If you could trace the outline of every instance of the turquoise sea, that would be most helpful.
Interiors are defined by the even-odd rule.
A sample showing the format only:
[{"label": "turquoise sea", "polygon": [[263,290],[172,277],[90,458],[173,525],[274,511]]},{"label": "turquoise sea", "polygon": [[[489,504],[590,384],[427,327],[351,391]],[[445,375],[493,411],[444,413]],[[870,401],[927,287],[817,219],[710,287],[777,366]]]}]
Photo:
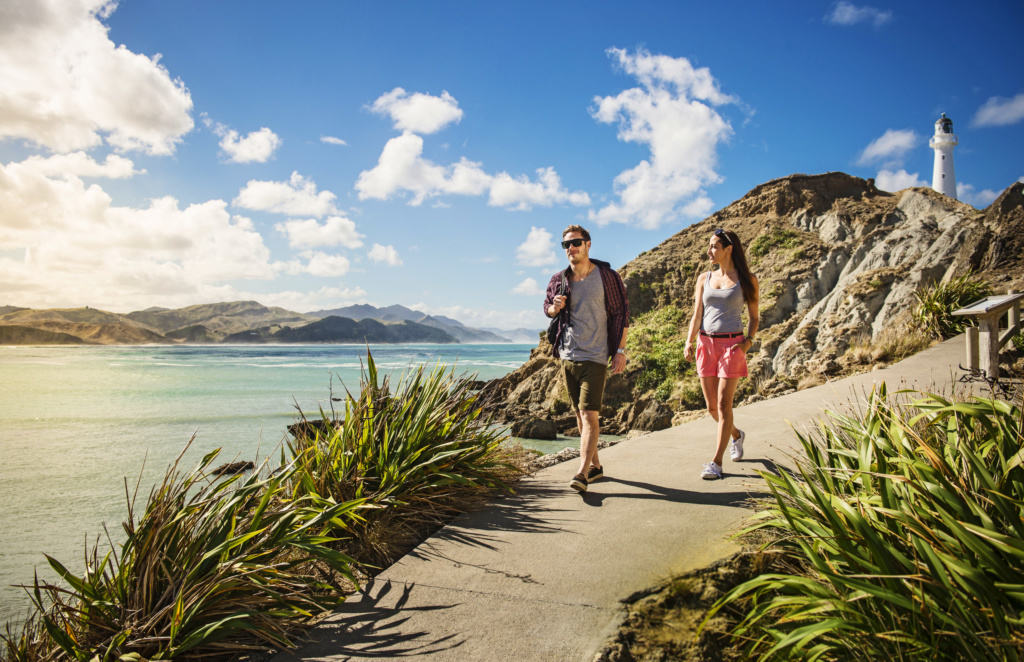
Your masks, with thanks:
[{"label": "turquoise sea", "polygon": [[[126,513],[125,480],[132,492],[141,475],[140,507],[153,484],[195,434],[195,439],[185,458],[188,467],[213,448],[223,448],[220,461],[258,460],[274,453],[297,414],[296,405],[310,416],[329,406],[330,393],[358,388],[361,360],[365,361],[365,345],[263,345],[253,346],[176,346],[0,347],[0,622],[21,618],[29,602],[23,590],[11,585],[30,582],[35,568],[49,578],[44,552],[78,571],[83,565],[83,550],[107,530],[118,541]],[[445,345],[417,344],[370,346],[379,370],[397,375],[417,366],[442,364],[485,380],[505,375],[527,360],[532,345]],[[528,444],[549,453],[577,443],[572,438]]]}]

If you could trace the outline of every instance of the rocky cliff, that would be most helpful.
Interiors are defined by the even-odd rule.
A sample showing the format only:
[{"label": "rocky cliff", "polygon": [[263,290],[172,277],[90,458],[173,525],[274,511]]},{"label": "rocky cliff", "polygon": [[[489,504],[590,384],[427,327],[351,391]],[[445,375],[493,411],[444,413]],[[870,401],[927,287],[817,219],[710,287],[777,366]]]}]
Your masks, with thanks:
[{"label": "rocky cliff", "polygon": [[[735,231],[744,242],[751,267],[760,282],[760,332],[748,358],[752,377],[741,386],[740,398],[755,398],[796,387],[800,380],[822,380],[846,370],[855,359],[850,351],[902,333],[908,324],[918,288],[974,270],[998,291],[1024,289],[1024,184],[1015,183],[984,211],[921,187],[890,194],[876,188],[873,182],[839,173],[794,175],[765,183],[703,221],[686,228],[620,268],[632,310],[630,369],[608,381],[602,426],[610,433],[665,427],[680,410],[702,408],[699,389],[671,375],[659,384],[644,374],[668,366],[683,373],[678,360],[666,355],[664,337],[682,338],[689,319],[695,278],[707,269],[706,248],[711,231],[720,226]],[[526,364],[503,379],[490,381],[486,388],[499,401],[500,414],[509,421],[533,418],[553,420],[561,431],[575,428],[549,348],[542,339]],[[661,328],[650,325],[657,318]]]}]

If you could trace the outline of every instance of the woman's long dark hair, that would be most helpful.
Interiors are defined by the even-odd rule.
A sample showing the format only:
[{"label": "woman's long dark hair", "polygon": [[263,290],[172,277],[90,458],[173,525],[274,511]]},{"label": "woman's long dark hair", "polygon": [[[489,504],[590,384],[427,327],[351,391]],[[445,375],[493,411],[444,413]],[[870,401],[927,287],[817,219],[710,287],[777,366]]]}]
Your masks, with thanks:
[{"label": "woman's long dark hair", "polygon": [[724,232],[732,248],[732,257],[733,263],[736,269],[743,294],[744,301],[749,303],[755,299],[756,293],[752,275],[746,259],[744,250],[740,239],[733,231],[725,230]]}]

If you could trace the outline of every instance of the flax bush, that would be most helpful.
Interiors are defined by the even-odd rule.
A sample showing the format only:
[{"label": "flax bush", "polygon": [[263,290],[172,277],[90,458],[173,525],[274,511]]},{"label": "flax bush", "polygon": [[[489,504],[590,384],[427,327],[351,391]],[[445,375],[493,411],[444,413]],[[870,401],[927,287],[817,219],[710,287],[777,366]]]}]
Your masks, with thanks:
[{"label": "flax bush", "polygon": [[507,490],[523,474],[513,451],[502,445],[508,431],[494,426],[484,411],[484,403],[471,378],[458,376],[441,365],[429,370],[421,366],[392,384],[390,377],[379,374],[372,356],[369,352],[357,395],[346,391],[342,413],[320,412],[322,421],[339,420],[329,425],[305,425],[286,448],[298,470],[289,478],[289,488],[294,498],[308,498],[316,502],[331,503],[359,499],[365,502],[357,522],[344,521],[333,534],[342,539],[339,546],[369,569],[394,560],[438,525],[497,491]]},{"label": "flax bush", "polygon": [[955,402],[933,394],[906,405],[888,397],[883,384],[860,416],[836,416],[813,435],[798,435],[807,457],[797,464],[798,474],[764,475],[775,503],[758,517],[751,529],[774,534],[770,549],[784,554],[792,571],[762,575],[737,587],[716,605],[742,615],[731,636],[745,643],[750,659],[907,660],[1024,660],[1024,464],[1020,410],[1003,401],[979,398]]},{"label": "flax bush", "polygon": [[919,303],[915,311],[918,322],[925,331],[939,339],[949,338],[962,332],[971,323],[968,318],[951,315],[955,310],[990,295],[992,290],[988,282],[976,278],[971,271],[946,282],[941,282],[919,289],[914,293]]},{"label": "flax bush", "polygon": [[62,582],[53,584],[36,578],[30,592],[36,610],[18,633],[5,632],[3,658],[9,660],[74,659],[84,660],[183,659],[225,657],[233,653],[290,646],[293,633],[306,624],[310,616],[341,602],[340,593],[321,579],[329,571],[350,576],[350,559],[328,546],[332,539],[324,535],[328,522],[337,525],[351,519],[361,502],[315,503],[306,496],[290,497],[284,488],[294,467],[286,466],[267,479],[255,473],[222,478],[210,477],[209,467],[219,452],[214,450],[189,472],[178,471],[179,457],[151,493],[141,516],[136,521],[130,498],[128,519],[124,522],[125,542],[100,557],[97,544],[86,554],[84,575],[75,574],[54,557],[45,557]]}]

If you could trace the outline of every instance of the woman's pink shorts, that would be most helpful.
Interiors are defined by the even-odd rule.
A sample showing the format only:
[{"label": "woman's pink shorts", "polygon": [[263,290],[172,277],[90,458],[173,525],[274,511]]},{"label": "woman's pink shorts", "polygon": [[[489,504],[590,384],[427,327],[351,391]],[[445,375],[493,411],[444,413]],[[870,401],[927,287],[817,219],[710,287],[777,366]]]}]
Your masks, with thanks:
[{"label": "woman's pink shorts", "polygon": [[697,337],[696,358],[698,377],[736,378],[748,376],[745,353],[739,346],[745,340],[742,335],[729,338],[712,338],[702,334]]}]

